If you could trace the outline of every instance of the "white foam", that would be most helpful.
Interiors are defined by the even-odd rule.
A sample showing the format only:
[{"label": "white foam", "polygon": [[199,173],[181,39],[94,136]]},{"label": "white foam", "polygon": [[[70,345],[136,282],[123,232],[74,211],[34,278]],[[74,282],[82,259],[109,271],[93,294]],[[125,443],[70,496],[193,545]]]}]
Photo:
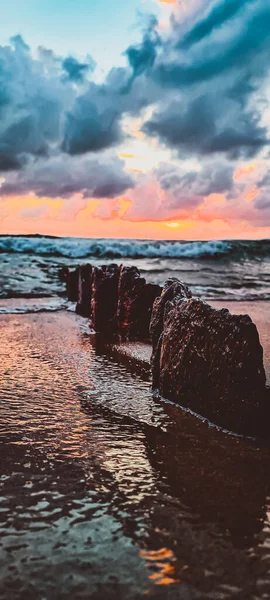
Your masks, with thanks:
[{"label": "white foam", "polygon": [[221,255],[225,255],[231,251],[232,247],[232,242],[218,240],[189,242],[175,241],[120,240],[104,239],[57,238],[35,237],[2,237],[0,240],[0,252],[13,253],[27,253],[43,255],[60,256],[71,258],[116,258],[191,258],[212,257]]}]

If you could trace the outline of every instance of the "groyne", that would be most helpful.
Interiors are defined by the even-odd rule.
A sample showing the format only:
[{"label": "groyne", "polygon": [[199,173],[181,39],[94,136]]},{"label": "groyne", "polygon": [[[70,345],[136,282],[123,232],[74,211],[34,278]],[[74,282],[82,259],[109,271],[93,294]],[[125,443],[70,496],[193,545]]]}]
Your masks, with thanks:
[{"label": "groyne", "polygon": [[270,401],[270,391],[267,387],[263,358],[263,351],[256,326],[248,315],[233,315],[226,309],[218,310],[198,298],[193,298],[192,293],[185,284],[174,278],[168,280],[163,288],[146,282],[135,267],[112,264],[100,267],[83,265],[72,271],[65,269],[61,270],[60,277],[65,282],[69,300],[76,302],[76,312],[89,319],[91,326],[97,334],[102,334],[107,340],[118,338],[118,349],[123,341],[137,341],[152,344],[151,368],[153,390],[158,390],[161,396],[197,413],[223,428],[245,435],[269,437]]}]

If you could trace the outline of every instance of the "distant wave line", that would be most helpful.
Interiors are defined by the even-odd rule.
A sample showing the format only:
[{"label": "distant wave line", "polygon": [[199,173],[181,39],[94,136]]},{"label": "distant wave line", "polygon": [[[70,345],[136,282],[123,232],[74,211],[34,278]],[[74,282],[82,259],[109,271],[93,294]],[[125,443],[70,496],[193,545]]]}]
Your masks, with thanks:
[{"label": "distant wave line", "polygon": [[259,259],[265,257],[270,257],[270,240],[242,241],[224,241],[220,240],[202,241],[173,241],[139,240],[95,239],[69,238],[51,238],[43,236],[1,236],[0,241],[0,253],[19,253],[80,259],[102,258],[106,259],[143,258],[198,259],[213,259],[229,257],[237,259],[242,258]]}]

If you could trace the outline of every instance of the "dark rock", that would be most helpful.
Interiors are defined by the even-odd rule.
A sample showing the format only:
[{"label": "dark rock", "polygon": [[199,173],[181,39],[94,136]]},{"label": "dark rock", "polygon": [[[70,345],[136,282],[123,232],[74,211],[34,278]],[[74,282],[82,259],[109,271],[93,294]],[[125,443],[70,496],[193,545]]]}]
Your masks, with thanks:
[{"label": "dark rock", "polygon": [[66,283],[66,287],[68,300],[72,302],[77,302],[78,300],[78,288],[79,272],[79,268],[77,268],[73,271],[72,272],[69,268],[66,272],[66,277],[65,275]]},{"label": "dark rock", "polygon": [[86,264],[78,268],[78,300],[76,308],[77,313],[84,317],[91,318],[91,310],[92,288],[92,274],[93,270],[92,265]]},{"label": "dark rock", "polygon": [[149,338],[149,327],[154,300],[161,294],[162,289],[160,286],[152,284],[146,284],[145,279],[140,277],[140,271],[135,267],[127,267],[121,266],[118,294],[118,306],[117,310],[118,326],[119,331],[125,338],[132,339],[143,340]]},{"label": "dark rock", "polygon": [[58,272],[58,276],[60,281],[63,283],[67,284],[67,279],[69,275],[69,268],[67,266],[63,266],[65,267],[60,268]]},{"label": "dark rock", "polygon": [[198,299],[184,299],[178,296],[165,304],[159,367],[159,386],[161,395],[191,409],[224,428],[248,435],[263,435],[268,432],[269,424],[270,391],[266,389],[266,378],[263,363],[263,350],[260,344],[257,328],[248,315],[231,315],[227,309],[217,310]]},{"label": "dark rock", "polygon": [[105,333],[109,335],[116,333],[117,329],[117,315],[118,293],[118,288],[120,269],[119,265],[113,264],[108,266],[96,267],[93,269],[92,282],[91,316],[93,329],[97,332]]},{"label": "dark rock", "polygon": [[153,307],[150,325],[150,334],[153,347],[151,362],[153,382],[153,388],[159,388],[160,361],[160,355],[162,342],[163,330],[164,313],[167,302],[171,301],[175,298],[182,299],[187,299],[192,297],[192,294],[187,286],[176,278],[171,278],[166,281],[160,297],[156,298]]}]

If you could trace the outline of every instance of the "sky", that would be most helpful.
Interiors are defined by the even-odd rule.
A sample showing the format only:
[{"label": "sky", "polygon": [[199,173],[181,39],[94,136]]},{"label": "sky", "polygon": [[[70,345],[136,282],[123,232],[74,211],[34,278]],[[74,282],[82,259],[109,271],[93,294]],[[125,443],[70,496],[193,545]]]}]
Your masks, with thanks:
[{"label": "sky", "polygon": [[0,31],[0,234],[29,233],[91,237],[128,237],[170,239],[270,238],[270,84],[269,80],[270,22],[270,5],[264,0],[114,0],[23,0],[9,0],[1,14]]}]

